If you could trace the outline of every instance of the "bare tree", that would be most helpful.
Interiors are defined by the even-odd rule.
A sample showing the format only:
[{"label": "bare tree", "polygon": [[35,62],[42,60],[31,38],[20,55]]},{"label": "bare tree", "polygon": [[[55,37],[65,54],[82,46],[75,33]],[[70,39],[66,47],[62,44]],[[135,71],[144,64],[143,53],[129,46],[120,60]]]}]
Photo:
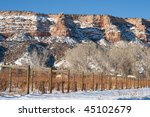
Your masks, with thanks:
[{"label": "bare tree", "polygon": [[69,62],[71,66],[70,68],[77,71],[98,71],[108,73],[116,74],[120,74],[125,76],[129,75],[133,75],[137,77],[144,77],[145,75],[148,77],[150,77],[150,48],[143,46],[135,44],[130,44],[126,42],[122,42],[125,43],[124,46],[120,45],[120,46],[114,44],[110,45],[109,49],[105,50],[103,47],[99,46],[97,47],[95,43],[89,42],[87,43],[78,45],[78,46],[72,49],[71,49],[65,53],[65,60]]},{"label": "bare tree", "polygon": [[30,55],[33,66],[39,67],[40,66],[46,67],[46,64],[49,59],[49,58],[51,55],[50,56],[50,52],[49,48],[43,48],[39,47],[41,48],[37,50],[38,49],[34,48],[33,49]]},{"label": "bare tree", "polygon": [[105,52],[101,49],[97,48],[97,45],[96,44],[92,42],[88,42],[88,43],[78,45],[77,47],[70,50],[65,53],[65,59],[72,65],[71,68],[77,71],[92,71],[97,70],[95,71],[100,71],[102,72],[107,65],[106,66],[107,62],[106,63],[107,59]]}]

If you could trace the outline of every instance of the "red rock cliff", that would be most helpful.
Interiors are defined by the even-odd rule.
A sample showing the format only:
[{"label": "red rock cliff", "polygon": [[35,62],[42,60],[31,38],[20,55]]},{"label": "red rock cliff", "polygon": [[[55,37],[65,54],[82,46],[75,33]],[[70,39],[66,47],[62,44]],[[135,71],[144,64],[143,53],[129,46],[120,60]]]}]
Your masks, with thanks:
[{"label": "red rock cliff", "polygon": [[32,36],[59,36],[68,37],[73,36],[71,37],[83,39],[88,38],[94,40],[99,40],[102,38],[104,38],[113,42],[115,42],[121,40],[127,40],[138,39],[142,40],[146,42],[149,41],[150,35],[150,21],[148,20],[137,18],[124,18],[126,19],[111,16],[107,15],[71,15],[59,14],[54,15],[50,14],[46,15],[47,14],[41,14],[30,12],[23,12],[8,11],[4,12],[0,12],[0,34],[5,36],[8,37],[16,33],[16,32],[23,31],[31,35]]}]

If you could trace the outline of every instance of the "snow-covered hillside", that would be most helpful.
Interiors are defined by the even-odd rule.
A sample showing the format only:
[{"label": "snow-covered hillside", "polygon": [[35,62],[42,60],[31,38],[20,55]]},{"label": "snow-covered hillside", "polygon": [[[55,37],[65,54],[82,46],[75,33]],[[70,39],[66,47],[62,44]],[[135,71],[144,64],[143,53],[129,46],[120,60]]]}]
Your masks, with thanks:
[{"label": "snow-covered hillside", "polygon": [[[0,41],[1,63],[23,65],[27,65],[36,66],[36,65],[48,67],[51,66],[56,67],[60,69],[64,68],[71,69],[71,67],[79,71],[87,71],[94,72],[92,71],[104,72],[110,74],[132,75],[137,76],[148,77],[150,67],[149,62],[150,55],[149,54],[149,47],[150,45],[148,41],[150,40],[150,21],[145,19],[137,18],[121,18],[108,15],[70,15],[61,13],[59,14],[42,14],[30,12],[12,11],[2,11],[0,14]],[[33,51],[29,52],[29,48],[34,44]],[[53,61],[51,65],[45,65],[45,63],[50,63],[51,59]],[[126,71],[127,73],[123,72]]]}]

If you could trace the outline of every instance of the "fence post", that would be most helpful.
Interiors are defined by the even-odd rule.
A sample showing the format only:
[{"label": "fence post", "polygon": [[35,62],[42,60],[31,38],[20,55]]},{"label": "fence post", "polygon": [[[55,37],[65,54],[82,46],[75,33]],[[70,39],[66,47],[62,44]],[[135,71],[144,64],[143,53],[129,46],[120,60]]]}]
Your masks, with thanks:
[{"label": "fence post", "polygon": [[73,82],[74,86],[74,89],[73,89],[76,93],[77,89],[77,83],[75,79],[75,74],[73,74],[73,80],[74,84]]},{"label": "fence post", "polygon": [[30,65],[28,65],[27,72],[27,94],[31,93],[29,92],[30,88],[30,74],[31,70],[30,72],[31,68],[30,70]]},{"label": "fence post", "polygon": [[131,89],[133,89],[133,78],[131,78]]},{"label": "fence post", "polygon": [[62,90],[61,88],[62,92],[63,94],[64,92],[64,83],[65,83],[62,79]]},{"label": "fence post", "polygon": [[12,90],[11,87],[12,89],[12,68],[9,68],[9,92],[13,91]]},{"label": "fence post", "polygon": [[49,82],[48,80],[49,84],[49,93],[52,93],[52,68],[50,68],[49,73]]},{"label": "fence post", "polygon": [[125,88],[124,87],[124,77],[121,77],[121,82],[122,80],[121,85],[121,89]]},{"label": "fence post", "polygon": [[93,71],[92,78],[92,88],[94,92],[95,88],[94,90],[95,79],[95,76],[93,75],[95,75]]},{"label": "fence post", "polygon": [[98,89],[100,89],[100,81],[101,77],[99,73],[98,78]]},{"label": "fence post", "polygon": [[137,90],[137,79],[135,79],[134,85]]},{"label": "fence post", "polygon": [[109,78],[109,90],[111,90],[112,84],[111,76],[107,77]]},{"label": "fence post", "polygon": [[128,81],[127,76],[125,76],[125,80],[126,84],[125,82],[126,86],[126,89],[128,89]]},{"label": "fence post", "polygon": [[139,78],[137,79],[138,81],[137,80],[138,84],[137,88],[140,88],[140,79]]},{"label": "fence post", "polygon": [[130,83],[131,81],[130,85],[130,89],[133,89],[133,78],[131,78]]},{"label": "fence post", "polygon": [[140,78],[140,88],[142,88],[142,78]]},{"label": "fence post", "polygon": [[103,85],[103,72],[101,75],[101,90],[102,92],[104,88]]},{"label": "fence post", "polygon": [[64,78],[64,74],[61,72],[62,77],[61,81],[62,79],[61,84],[61,88],[63,94],[64,92],[64,85],[65,83]]},{"label": "fence post", "polygon": [[146,77],[146,89],[148,86],[148,79]]},{"label": "fence post", "polygon": [[144,82],[144,88],[146,88],[146,81],[147,79],[145,77]]},{"label": "fence post", "polygon": [[142,87],[141,88],[145,87],[144,86],[144,79],[142,77]]},{"label": "fence post", "polygon": [[134,88],[134,78],[132,78],[132,86],[131,84],[133,90]]},{"label": "fence post", "polygon": [[145,86],[147,89],[147,79],[146,77]]},{"label": "fence post", "polygon": [[142,88],[142,86],[141,77],[139,80],[139,85],[140,87],[138,88]]},{"label": "fence post", "polygon": [[134,83],[136,90],[137,88],[137,79],[135,79],[135,85]]},{"label": "fence post", "polygon": [[145,78],[143,78],[143,88],[145,88]]},{"label": "fence post", "polygon": [[145,86],[145,78],[143,78],[143,89]]},{"label": "fence post", "polygon": [[141,88],[143,88],[143,77],[141,80]]},{"label": "fence post", "polygon": [[68,79],[66,80],[68,80],[67,87],[67,93],[69,93],[70,87],[70,70],[68,70],[68,77],[67,75]]},{"label": "fence post", "polygon": [[144,85],[144,80],[143,77],[141,83],[142,81],[142,87],[141,88],[145,87],[144,86],[143,83]]},{"label": "fence post", "polygon": [[140,88],[142,88],[142,78],[140,78],[140,83],[139,81],[140,85]]},{"label": "fence post", "polygon": [[116,84],[115,88],[118,89],[118,85],[117,87],[118,83],[118,78],[116,74],[115,81],[116,79],[115,86]]},{"label": "fence post", "polygon": [[126,89],[126,77],[124,75],[124,84],[123,89]]},{"label": "fence post", "polygon": [[127,89],[131,89],[129,88],[130,86],[130,79],[131,78],[127,77]]},{"label": "fence post", "polygon": [[75,82],[74,87],[74,91],[77,92],[77,82]]},{"label": "fence post", "polygon": [[142,79],[140,77],[140,88],[142,88]]},{"label": "fence post", "polygon": [[145,88],[145,78],[143,78],[143,88]]},{"label": "fence post", "polygon": [[144,79],[144,89],[146,86],[146,79]]},{"label": "fence post", "polygon": [[40,83],[40,90],[43,95],[45,92],[45,82],[43,81],[41,82]]},{"label": "fence post", "polygon": [[95,89],[97,92],[98,88],[98,83],[96,83]]},{"label": "fence post", "polygon": [[32,82],[31,90],[33,93],[33,85],[34,81],[33,80],[34,71],[32,69],[31,71],[31,84]]},{"label": "fence post", "polygon": [[144,89],[146,86],[146,77],[144,80]]},{"label": "fence post", "polygon": [[146,88],[148,88],[148,79],[146,77]]},{"label": "fence post", "polygon": [[57,82],[57,91],[60,91],[60,84],[61,83]]},{"label": "fence post", "polygon": [[128,84],[130,90],[131,88],[131,78],[129,76],[129,86]]},{"label": "fence post", "polygon": [[84,89],[84,72],[82,72],[81,83],[81,91],[85,90]]},{"label": "fence post", "polygon": [[149,79],[147,77],[147,88],[149,88]]}]

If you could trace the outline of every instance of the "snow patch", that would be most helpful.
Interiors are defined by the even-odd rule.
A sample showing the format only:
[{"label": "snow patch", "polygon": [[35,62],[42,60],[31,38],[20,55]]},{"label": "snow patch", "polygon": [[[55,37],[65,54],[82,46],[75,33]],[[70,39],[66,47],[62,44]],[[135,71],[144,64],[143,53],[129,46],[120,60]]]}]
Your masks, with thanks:
[{"label": "snow patch", "polygon": [[38,100],[42,99],[47,100],[94,100],[92,99],[97,100],[150,100],[150,88],[143,88],[139,89],[135,89],[117,90],[109,90],[99,91],[101,90],[95,91],[82,91],[67,93],[62,93],[54,90],[52,94],[39,94],[41,93],[37,91],[27,95],[22,96],[17,94],[12,96],[10,96],[7,92],[3,92],[0,97],[0,100],[33,100]]},{"label": "snow patch", "polygon": [[74,45],[78,43],[73,39],[69,37],[67,37],[64,39],[64,43],[65,42],[70,45]]},{"label": "snow patch", "polygon": [[19,15],[18,16],[16,15],[14,16],[0,16],[0,20],[15,19],[13,18],[18,19],[25,19],[30,20],[28,19],[35,20],[36,20],[36,15],[29,16]]},{"label": "snow patch", "polygon": [[63,65],[65,62],[65,60],[61,60],[63,61],[60,61],[54,64],[55,67],[59,67]]},{"label": "snow patch", "polygon": [[56,22],[54,18],[52,18],[48,17],[47,20],[49,20],[50,22],[54,22],[52,21]]},{"label": "snow patch", "polygon": [[72,38],[68,37],[49,37],[49,41],[59,43],[67,43],[69,45],[73,46],[78,43]]},{"label": "snow patch", "polygon": [[76,24],[80,24],[80,21],[76,20],[72,21]]},{"label": "snow patch", "polygon": [[6,39],[8,41],[28,41],[33,39],[26,33],[22,31],[20,32],[18,32],[16,33],[12,36]]},{"label": "snow patch", "polygon": [[132,75],[128,75],[127,77],[132,78],[136,78],[136,77]]},{"label": "snow patch", "polygon": [[15,61],[16,66],[17,65],[21,65],[19,66],[24,65],[29,65],[29,63],[32,67],[33,64],[30,57],[28,53],[27,52],[23,54],[22,57]]},{"label": "snow patch", "polygon": [[36,19],[37,21],[46,22],[47,21],[47,17],[39,16],[38,15]]},{"label": "snow patch", "polygon": [[131,30],[135,30],[135,27],[134,26],[129,29]]},{"label": "snow patch", "polygon": [[69,62],[65,60],[61,60],[61,61],[55,63],[54,66],[57,68],[67,68],[71,66]]},{"label": "snow patch", "polygon": [[100,44],[98,45],[105,46],[106,47],[110,45],[109,42],[108,42],[104,39],[102,39],[96,43]]},{"label": "snow patch", "polygon": [[84,28],[93,27],[95,25],[90,23],[84,22],[84,23],[80,23],[80,28]]}]

